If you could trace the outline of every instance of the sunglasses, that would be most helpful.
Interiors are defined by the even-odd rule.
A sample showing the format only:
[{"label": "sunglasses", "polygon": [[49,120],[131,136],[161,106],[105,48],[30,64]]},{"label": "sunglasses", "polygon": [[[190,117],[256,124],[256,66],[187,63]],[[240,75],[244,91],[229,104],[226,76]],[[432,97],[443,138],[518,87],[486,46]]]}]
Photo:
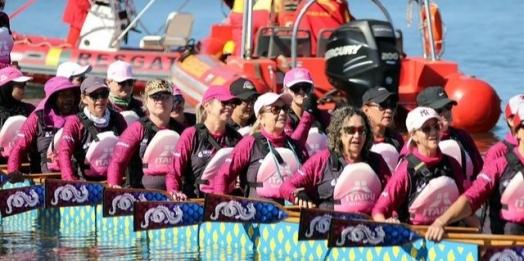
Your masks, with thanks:
[{"label": "sunglasses", "polygon": [[221,101],[221,103],[223,107],[230,106],[232,108],[236,108],[237,104],[238,106],[238,101],[234,100],[230,100],[232,101]]},{"label": "sunglasses", "polygon": [[380,103],[376,103],[368,104],[368,106],[376,107],[381,111],[385,111],[383,110],[389,109],[393,110],[396,109],[397,105],[397,103],[395,102],[384,102]]},{"label": "sunglasses", "polygon": [[241,100],[242,103],[247,104],[254,104],[256,102],[257,98],[253,97],[254,98],[245,99]]},{"label": "sunglasses", "polygon": [[298,83],[300,84],[296,84],[288,88],[297,95],[300,91],[301,90],[303,90],[304,93],[309,93],[311,91],[312,87],[312,85],[307,83]]},{"label": "sunglasses", "polygon": [[109,96],[109,90],[106,90],[102,91],[94,92],[87,94],[92,100],[103,99],[107,99]]},{"label": "sunglasses", "polygon": [[449,103],[451,104],[448,104],[441,108],[437,109],[436,110],[437,113],[440,114],[445,111],[451,111],[453,106],[453,104]]},{"label": "sunglasses", "polygon": [[86,76],[85,75],[81,75],[79,76],[75,76],[69,77],[69,81],[74,82],[72,81],[76,80],[80,82],[83,82],[86,78]]},{"label": "sunglasses", "polygon": [[285,113],[286,113],[290,110],[290,106],[286,105],[279,106],[273,105],[274,106],[270,106],[266,107],[269,109],[265,110],[265,112],[271,112],[272,114],[277,115],[282,111]]},{"label": "sunglasses", "polygon": [[178,96],[174,96],[173,99],[173,103],[176,104],[181,104],[185,103],[185,99],[181,96],[177,95]]},{"label": "sunglasses", "polygon": [[133,79],[128,79],[130,80],[126,80],[121,82],[117,82],[119,86],[133,86],[135,82],[135,80]]},{"label": "sunglasses", "polygon": [[419,130],[425,133],[429,133],[433,130],[438,131],[442,130],[440,129],[442,128],[440,123],[438,123],[431,125],[427,125],[420,128]]},{"label": "sunglasses", "polygon": [[352,126],[346,126],[341,129],[347,134],[352,135],[353,135],[357,133],[360,135],[365,135],[365,127],[363,126],[358,127]]},{"label": "sunglasses", "polygon": [[156,101],[164,101],[170,98],[171,96],[171,94],[167,93],[155,93],[151,95],[148,96],[152,99]]},{"label": "sunglasses", "polygon": [[25,89],[26,88],[26,84],[28,83],[25,82],[15,82],[13,86],[13,87],[21,89]]}]

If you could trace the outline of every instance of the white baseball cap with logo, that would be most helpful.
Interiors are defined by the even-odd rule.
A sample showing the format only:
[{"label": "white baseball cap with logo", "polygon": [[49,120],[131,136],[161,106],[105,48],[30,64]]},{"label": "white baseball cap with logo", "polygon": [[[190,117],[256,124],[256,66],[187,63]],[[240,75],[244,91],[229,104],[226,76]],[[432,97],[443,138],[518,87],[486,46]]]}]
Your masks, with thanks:
[{"label": "white baseball cap with logo", "polygon": [[110,64],[107,71],[107,79],[109,80],[113,80],[117,82],[123,82],[130,79],[134,79],[132,68],[131,64],[120,60],[119,60]]},{"label": "white baseball cap with logo", "polygon": [[69,78],[73,76],[76,76],[84,74],[91,72],[93,66],[89,65],[82,66],[77,63],[73,62],[65,62],[61,64],[60,64],[57,69],[56,76],[59,76]]},{"label": "white baseball cap with logo", "polygon": [[439,120],[440,119],[440,115],[433,109],[428,107],[417,107],[409,112],[406,119],[406,123],[407,131],[410,132],[420,129],[427,121],[431,119],[435,119]]},{"label": "white baseball cap with logo", "polygon": [[511,116],[516,114],[518,109],[521,104],[524,104],[524,94],[518,94],[520,95],[516,95],[509,99],[507,106],[506,104],[505,112],[506,118],[509,118]]},{"label": "white baseball cap with logo", "polygon": [[272,92],[268,92],[264,94],[260,96],[259,96],[254,105],[254,108],[255,116],[259,117],[258,116],[263,107],[266,106],[272,105],[274,103],[279,99],[281,99],[286,105],[290,105],[292,103],[293,99],[294,98],[290,95],[292,94],[285,93],[277,94]]}]

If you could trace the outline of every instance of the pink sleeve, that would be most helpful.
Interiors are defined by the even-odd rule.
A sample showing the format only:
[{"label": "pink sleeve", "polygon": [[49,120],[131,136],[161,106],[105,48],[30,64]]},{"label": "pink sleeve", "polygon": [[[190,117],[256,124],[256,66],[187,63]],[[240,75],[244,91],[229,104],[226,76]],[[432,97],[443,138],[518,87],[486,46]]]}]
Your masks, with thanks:
[{"label": "pink sleeve", "polygon": [[377,214],[381,214],[386,217],[391,217],[393,211],[397,211],[400,207],[405,201],[409,191],[409,185],[407,169],[408,161],[403,161],[398,167],[391,177],[383,191],[379,197],[372,212],[372,216],[375,216]]},{"label": "pink sleeve", "polygon": [[304,188],[308,192],[313,191],[316,185],[322,180],[323,172],[328,163],[328,160],[330,156],[329,150],[325,150],[315,154],[305,162],[302,166],[291,178],[287,180],[281,185],[280,189],[280,193],[283,198],[291,202],[295,201],[293,193],[297,188]]},{"label": "pink sleeve", "polygon": [[249,166],[250,162],[251,153],[255,140],[254,136],[246,136],[240,140],[238,144],[234,148],[230,155],[226,160],[225,164],[220,168],[215,177],[214,184],[215,187],[214,192],[218,194],[225,194],[229,192],[228,189],[231,184],[235,182],[237,177],[245,172]]},{"label": "pink sleeve", "polygon": [[405,143],[401,150],[399,154],[399,161],[405,156],[408,154],[409,154],[409,150],[408,149],[409,144],[407,143]]},{"label": "pink sleeve", "polygon": [[471,207],[473,212],[480,208],[486,201],[496,187],[497,182],[500,178],[501,175],[507,164],[506,158],[500,158],[495,160],[484,166],[484,167],[478,175],[476,179],[468,190],[462,195],[466,197]]},{"label": "pink sleeve", "polygon": [[114,152],[108,169],[107,176],[108,184],[113,185],[121,185],[123,175],[131,160],[139,147],[140,143],[144,137],[144,129],[142,123],[137,121],[130,125],[122,134],[119,138],[114,150]]},{"label": "pink sleeve", "polygon": [[[291,138],[297,141],[301,144],[305,144],[307,140],[309,133],[309,131],[315,121],[315,119],[313,115],[307,112],[304,112],[301,117],[297,127],[290,136],[291,136]],[[285,132],[287,128],[286,126],[285,130]]]},{"label": "pink sleeve", "polygon": [[35,113],[31,113],[22,126],[20,130],[17,138],[15,144],[12,149],[8,159],[8,173],[19,170],[22,162],[22,158],[26,155],[28,151],[33,144],[36,138],[37,132],[37,126],[39,118]]},{"label": "pink sleeve", "polygon": [[377,161],[379,173],[377,173],[382,183],[382,188],[385,188],[392,175],[388,165],[387,164],[381,155],[376,153],[373,153],[373,154],[377,159]]},{"label": "pink sleeve", "polygon": [[[187,166],[190,162],[191,153],[193,149],[193,140],[196,134],[196,127],[191,127],[184,130],[180,137],[179,141],[176,146],[174,155],[173,160],[173,167],[166,175],[166,188],[169,193],[174,191],[179,192],[181,189],[183,172],[186,170]],[[192,175],[192,173],[187,173],[185,174]]]},{"label": "pink sleeve", "polygon": [[464,188],[463,183],[464,185],[464,180],[462,168],[460,164],[454,158],[450,157],[449,156],[450,161],[451,159],[450,166],[454,175],[454,179],[457,185],[457,187],[459,191],[460,194],[464,193]]},{"label": "pink sleeve", "polygon": [[484,158],[484,164],[488,164],[492,162],[498,158],[504,156],[507,152],[507,147],[501,142],[497,142],[497,143],[490,147],[487,151]]},{"label": "pink sleeve", "polygon": [[76,148],[77,143],[81,140],[81,136],[83,128],[78,117],[74,116],[67,119],[64,125],[61,139],[59,144],[58,151],[59,166],[62,173],[62,179],[71,181],[74,180],[79,180],[73,168],[72,159],[73,154]]},{"label": "pink sleeve", "polygon": [[286,124],[284,128],[284,132],[287,136],[292,137],[292,136],[294,132],[294,130],[291,123],[291,119],[292,118],[288,117]]}]

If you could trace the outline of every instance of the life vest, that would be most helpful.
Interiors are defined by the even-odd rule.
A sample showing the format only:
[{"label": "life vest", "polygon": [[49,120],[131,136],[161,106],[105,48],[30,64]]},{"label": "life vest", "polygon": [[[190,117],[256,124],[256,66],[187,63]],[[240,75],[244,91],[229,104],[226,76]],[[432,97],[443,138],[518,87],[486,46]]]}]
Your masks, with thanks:
[{"label": "life vest", "polygon": [[[224,165],[226,160],[230,155],[233,149],[229,147],[227,148],[223,148],[219,149],[211,159],[205,168],[202,175],[201,179],[202,181],[200,185],[200,190],[205,193],[213,193],[214,189],[214,179],[219,169]],[[233,185],[234,188],[234,184]]]},{"label": "life vest", "polygon": [[[223,149],[216,140],[211,135],[203,123],[195,124],[196,133],[193,139],[193,148],[191,155],[190,166],[187,166],[186,172],[192,174],[188,175],[184,175],[184,185],[183,192],[190,197],[203,197],[204,195],[200,189],[200,184],[207,184],[208,180],[202,180],[202,175],[206,167],[218,150]],[[239,133],[232,127],[228,124],[226,124],[226,133],[224,139],[225,147],[231,148],[236,146],[239,140]]]},{"label": "life vest", "polygon": [[306,147],[308,151],[309,156],[313,155],[317,152],[324,150],[328,148],[328,142],[326,134],[320,132],[318,128],[316,127],[312,127],[309,131],[308,137],[306,143]]},{"label": "life vest", "polygon": [[[63,128],[59,128],[61,129],[57,130],[53,137],[53,141],[48,144],[48,149],[45,158],[47,170],[51,172],[55,172],[60,170],[59,166],[58,157],[58,147],[60,140],[62,136]],[[44,170],[41,171],[44,172]]]},{"label": "life vest", "polygon": [[399,157],[399,153],[396,148],[392,145],[388,143],[382,142],[383,143],[378,143],[374,144],[371,148],[371,152],[372,151],[382,156],[389,168],[392,173],[393,173],[397,166]]},{"label": "life vest", "polygon": [[[300,118],[295,114],[293,110],[290,110],[289,114],[288,114],[290,124],[294,131],[297,128],[300,122]],[[319,132],[324,133],[326,133],[326,130],[328,126],[325,125],[322,119],[315,119],[315,121],[312,127],[314,127],[318,128]]]},{"label": "life vest", "polygon": [[138,100],[132,97],[127,107],[124,108],[117,105],[111,102],[109,102],[108,107],[114,111],[116,112],[131,111],[135,112],[138,117],[141,118],[146,116],[142,108],[142,103]]},{"label": "life vest", "polygon": [[124,118],[127,124],[127,126],[129,126],[134,122],[140,119],[140,118],[136,112],[131,110],[126,110],[128,111],[122,111],[120,112]]},{"label": "life vest", "polygon": [[371,153],[359,163],[347,164],[341,154],[336,152],[331,151],[329,159],[324,169],[321,181],[316,185],[319,201],[319,208],[349,212],[370,213],[375,201],[382,190],[382,183],[377,175],[378,171],[376,162],[379,155],[375,153]]},{"label": "life vest", "polygon": [[155,134],[153,138],[148,145],[145,151],[142,159],[143,165],[143,173],[146,175],[156,175],[163,174],[165,175],[172,166],[172,159],[175,151],[175,147],[178,142],[181,136],[175,131],[165,129],[167,130],[160,130]]},{"label": "life vest", "polygon": [[79,143],[83,148],[80,150],[75,150],[74,155],[75,162],[79,170],[78,174],[80,178],[84,179],[88,178],[103,179],[106,177],[107,171],[113,152],[114,147],[118,141],[118,137],[123,131],[123,126],[119,126],[116,118],[120,115],[111,109],[109,109],[110,119],[107,127],[104,128],[99,131],[91,120],[88,119],[84,112],[79,112],[77,115],[85,129],[82,139]]},{"label": "life vest", "polygon": [[252,129],[252,126],[244,126],[246,127],[239,128],[237,131],[244,137],[249,135]]},{"label": "life vest", "polygon": [[43,110],[39,110],[35,112],[35,113],[38,118],[37,124],[36,147],[41,163],[41,172],[55,172],[60,170],[58,165],[57,146],[61,138],[62,128],[56,128],[53,126],[49,126],[45,124],[44,119],[44,115]]},{"label": "life vest", "polygon": [[8,117],[4,123],[0,131],[0,150],[1,156],[7,158],[11,152],[11,150],[14,145],[20,129],[27,118],[24,116],[19,115],[15,116]]},{"label": "life vest", "polygon": [[[152,150],[158,147],[158,145],[150,146],[160,129],[153,124],[148,117],[141,117],[138,121],[143,125],[144,135],[140,143],[137,153],[133,154],[126,172],[126,187],[137,188],[143,188],[142,183],[143,174],[149,175],[162,174],[167,174],[168,169],[172,168],[172,157],[173,153],[171,153],[171,157],[165,158],[162,156],[157,162],[161,162],[165,163],[169,160],[169,166],[160,166],[154,163],[155,157],[160,155],[150,152],[147,162],[144,159],[148,149]],[[173,135],[166,135],[173,138],[173,139],[168,138],[162,134],[162,140],[166,138],[166,142],[156,142],[153,144],[165,144],[164,150],[160,149],[155,152],[161,154],[166,151],[173,151],[179,138],[177,138],[175,142]],[[178,136],[186,127],[175,120],[170,118],[168,130],[174,131]],[[153,161],[153,165],[149,165],[150,160]]]},{"label": "life vest", "polygon": [[[461,164],[464,181],[463,185],[465,190],[469,188],[474,180],[473,173],[473,164],[471,159],[467,153],[460,144],[460,143],[452,139],[447,139],[449,140],[444,140],[439,143],[439,146],[442,152],[447,155],[456,159],[460,166]],[[462,165],[465,164],[465,167]]]},{"label": "life vest", "polygon": [[384,135],[385,139],[385,143],[391,144],[399,153],[402,149],[401,144],[400,146],[400,141],[398,141],[396,137],[392,134],[392,131],[388,128],[386,128]]},{"label": "life vest", "polygon": [[470,185],[476,178],[477,173],[473,173],[474,169],[473,163],[470,156],[468,152],[464,147],[462,143],[459,138],[458,134],[452,129],[450,131],[450,139],[451,139],[455,140],[460,148],[461,156],[461,160],[457,162],[459,162],[460,163],[463,170],[463,173],[467,173],[464,177],[468,177],[468,180],[464,179],[464,181],[468,183]]},{"label": "life vest", "polygon": [[408,162],[408,168],[409,190],[406,199],[398,213],[400,221],[419,225],[425,225],[430,224],[437,218],[444,213],[459,196],[458,188],[454,179],[454,175],[450,165],[450,157],[444,154],[439,166],[429,169],[422,161],[412,154],[409,154],[404,157]]},{"label": "life vest", "polygon": [[294,141],[287,137],[285,147],[279,148],[275,148],[260,132],[253,135],[255,140],[250,159],[250,166],[248,167],[246,177],[241,177],[241,184],[247,184],[249,188],[245,190],[246,196],[253,197],[271,198],[276,199],[282,198],[279,189],[281,184],[292,176],[299,168],[304,161],[302,155]]},{"label": "life vest", "polygon": [[524,223],[524,217],[524,167],[517,155],[511,149],[505,156],[508,164],[498,183],[499,185],[498,189],[501,196],[500,199],[501,204],[500,215],[502,219],[516,223]]}]

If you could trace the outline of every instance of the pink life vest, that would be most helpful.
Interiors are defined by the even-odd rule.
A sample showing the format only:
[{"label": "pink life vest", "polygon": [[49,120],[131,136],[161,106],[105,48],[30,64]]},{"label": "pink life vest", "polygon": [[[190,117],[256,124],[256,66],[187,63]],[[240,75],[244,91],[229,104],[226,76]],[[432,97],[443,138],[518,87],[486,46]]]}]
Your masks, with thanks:
[{"label": "pink life vest", "polygon": [[387,164],[391,172],[392,173],[393,173],[397,166],[399,157],[399,153],[394,146],[388,143],[382,142],[383,143],[378,143],[374,144],[371,148],[371,151],[381,155]]},{"label": "pink life vest", "polygon": [[[213,193],[214,189],[214,179],[218,171],[225,163],[228,158],[232,152],[233,148],[225,147],[227,148],[222,148],[217,151],[206,166],[203,172],[201,179],[202,181],[200,185],[200,190],[205,193]],[[232,184],[228,191],[232,191],[234,188],[234,184]]]},{"label": "pink life vest", "polygon": [[121,111],[120,113],[124,118],[127,124],[127,126],[129,126],[134,122],[140,119],[140,118],[135,111],[129,110],[125,111]]},{"label": "pink life vest", "polygon": [[283,160],[283,164],[279,164],[273,152],[269,152],[262,161],[258,170],[256,182],[258,183],[262,183],[262,187],[257,187],[256,192],[258,196],[268,198],[282,198],[279,189],[283,182],[288,179],[299,169],[300,165],[296,155],[292,150],[285,148],[274,148]]},{"label": "pink life vest", "polygon": [[312,127],[309,132],[308,137],[306,143],[306,147],[308,151],[309,156],[311,156],[320,151],[324,150],[328,148],[328,143],[326,134],[322,133],[320,133],[317,127]]},{"label": "pink life vest", "polygon": [[168,129],[158,131],[148,145],[145,151],[142,161],[143,171],[144,175],[165,175],[172,166],[172,159],[174,155],[175,147],[178,142],[180,138],[179,134],[172,130],[166,130]]},{"label": "pink life vest", "polygon": [[246,126],[244,127],[243,127],[237,130],[239,134],[240,133],[243,137],[249,136],[252,129],[252,126]]},{"label": "pink life vest", "polygon": [[[469,155],[466,151],[461,148],[457,141],[451,139],[447,139],[449,140],[444,140],[439,143],[440,148],[443,153],[456,159],[466,173],[463,173],[464,177],[464,181],[463,186],[466,191],[471,185],[473,181],[472,178],[473,174],[473,164],[471,159]],[[466,164],[465,168],[461,165]]]},{"label": "pink life vest", "polygon": [[420,192],[409,208],[409,212],[411,217],[410,219],[413,224],[427,225],[432,223],[437,218],[443,214],[459,196],[459,192],[455,180],[446,176],[440,176],[429,181],[429,183],[424,187],[415,189],[420,190]]},{"label": "pink life vest", "polygon": [[15,143],[16,139],[23,124],[27,118],[24,116],[18,115],[16,116],[12,116],[7,119],[2,127],[0,131],[0,152],[3,157],[7,158],[11,152],[11,150]]},{"label": "pink life vest", "polygon": [[334,204],[334,211],[339,211],[357,213],[370,213],[373,208],[382,189],[382,185],[380,179],[370,166],[366,163],[360,162],[361,163],[348,164],[344,168],[337,181],[334,190],[333,198],[336,202],[340,200],[340,204]]},{"label": "pink life vest", "polygon": [[48,170],[53,171],[58,171],[60,170],[58,161],[58,157],[57,153],[58,149],[58,145],[59,145],[63,130],[63,128],[60,128],[55,134],[51,143],[48,148],[47,155],[47,166]]},{"label": "pink life vest", "polygon": [[114,148],[117,144],[118,140],[113,131],[105,131],[107,132],[98,133],[97,136],[99,140],[97,141],[93,141],[86,152],[85,163],[90,168],[86,168],[85,171],[86,176],[95,177],[105,177],[107,174],[107,170],[112,157]]},{"label": "pink life vest", "polygon": [[522,224],[524,221],[524,170],[524,166],[517,155],[511,149],[505,156],[508,163],[506,168],[499,181],[499,187],[498,189],[501,196],[500,203],[501,201],[500,217],[504,220]]}]

